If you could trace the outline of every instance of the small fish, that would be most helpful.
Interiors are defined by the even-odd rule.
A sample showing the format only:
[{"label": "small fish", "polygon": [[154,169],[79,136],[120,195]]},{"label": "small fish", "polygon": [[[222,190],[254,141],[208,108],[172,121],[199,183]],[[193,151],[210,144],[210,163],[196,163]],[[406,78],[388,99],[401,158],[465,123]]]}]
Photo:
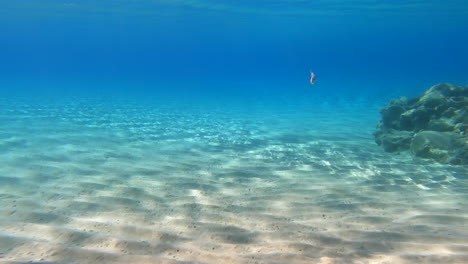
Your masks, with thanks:
[{"label": "small fish", "polygon": [[311,71],[310,72],[310,83],[312,86],[315,82],[316,77],[314,73]]}]

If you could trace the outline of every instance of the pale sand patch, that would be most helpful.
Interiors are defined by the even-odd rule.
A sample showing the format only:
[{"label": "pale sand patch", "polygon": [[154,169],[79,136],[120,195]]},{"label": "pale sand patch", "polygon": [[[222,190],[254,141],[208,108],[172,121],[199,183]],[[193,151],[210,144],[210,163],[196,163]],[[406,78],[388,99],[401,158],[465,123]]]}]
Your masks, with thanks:
[{"label": "pale sand patch", "polygon": [[[39,123],[30,125],[31,134],[23,131],[13,138],[1,139],[0,146],[16,145],[0,155],[4,158],[0,173],[0,263],[19,263],[32,261],[42,263],[357,263],[468,263],[468,202],[466,168],[444,166],[415,161],[406,155],[395,156],[385,153],[373,143],[371,135],[362,136],[362,116],[349,115],[345,118],[331,120],[329,115],[315,115],[315,119],[297,120],[277,115],[274,121],[237,119],[222,116],[172,115],[148,110],[141,114],[113,116],[112,126],[104,126],[98,122],[86,121],[89,127],[80,127],[82,133],[72,133],[77,127],[74,121],[56,124],[53,135]],[[348,129],[339,134],[329,127],[338,125]],[[11,126],[3,123],[2,130],[12,130]],[[67,120],[66,112],[60,119]]]}]

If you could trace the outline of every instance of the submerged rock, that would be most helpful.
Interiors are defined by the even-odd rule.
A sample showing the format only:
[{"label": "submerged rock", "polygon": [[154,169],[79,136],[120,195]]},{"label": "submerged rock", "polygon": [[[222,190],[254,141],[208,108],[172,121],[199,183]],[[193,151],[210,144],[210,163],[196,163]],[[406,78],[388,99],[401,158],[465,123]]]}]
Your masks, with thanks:
[{"label": "submerged rock", "polygon": [[459,134],[452,132],[423,131],[422,131],[415,134],[411,142],[410,149],[412,154],[419,157],[433,159],[439,162],[444,163],[461,163],[457,160],[454,160],[455,156],[460,148],[463,148],[464,144],[463,138]]},{"label": "submerged rock", "polygon": [[374,134],[377,144],[382,145],[385,151],[392,152],[410,151],[415,156],[423,158],[432,159],[441,163],[468,165],[468,148],[467,144],[468,114],[468,87],[461,87],[448,84],[440,84],[432,87],[421,96],[411,99],[403,98],[391,101],[390,104],[381,109],[382,118],[378,125]]}]

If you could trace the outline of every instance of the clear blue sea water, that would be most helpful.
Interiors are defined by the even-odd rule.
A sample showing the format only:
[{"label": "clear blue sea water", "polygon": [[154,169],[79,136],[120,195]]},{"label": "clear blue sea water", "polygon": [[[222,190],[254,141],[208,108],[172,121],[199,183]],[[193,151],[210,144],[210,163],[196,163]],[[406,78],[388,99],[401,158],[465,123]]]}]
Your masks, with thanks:
[{"label": "clear blue sea water", "polygon": [[[446,82],[462,85],[468,84],[467,48],[467,3],[461,0],[441,1],[344,1],[340,0],[324,1],[129,1],[22,1],[2,1],[0,16],[1,39],[0,44],[0,76],[2,94],[18,93],[27,94],[86,94],[106,96],[110,94],[141,95],[145,96],[169,93],[178,96],[181,92],[212,97],[237,95],[241,93],[289,96],[304,91],[319,96],[338,94],[345,98],[354,96],[417,95],[435,83]],[[317,74],[317,85],[311,88],[308,83],[309,68]]]},{"label": "clear blue sea water", "polygon": [[[374,142],[373,133],[380,118],[379,109],[394,98],[418,96],[433,85],[445,82],[463,86],[468,85],[468,2],[460,0],[443,1],[299,0],[150,0],[0,1],[0,263],[250,263],[468,263],[468,169],[464,166],[449,166],[411,157],[408,153],[387,153]],[[316,84],[309,84],[310,70],[316,74]]]}]

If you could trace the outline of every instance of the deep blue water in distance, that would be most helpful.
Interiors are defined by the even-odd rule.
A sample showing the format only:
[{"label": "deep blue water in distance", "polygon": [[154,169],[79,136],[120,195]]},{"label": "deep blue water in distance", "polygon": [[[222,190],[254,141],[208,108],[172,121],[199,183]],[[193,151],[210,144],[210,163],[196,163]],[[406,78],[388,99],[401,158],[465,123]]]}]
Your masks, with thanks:
[{"label": "deep blue water in distance", "polygon": [[[309,94],[313,96],[368,97],[416,96],[435,83],[446,82],[461,85],[468,84],[468,3],[462,0],[398,1],[349,1],[345,0],[319,1],[220,1],[211,0],[189,1],[64,1],[46,0],[40,1],[0,1],[0,94],[41,95],[145,95],[196,95],[201,97],[238,96],[283,96]],[[317,74],[317,83],[312,88],[308,82],[310,68]]]}]

